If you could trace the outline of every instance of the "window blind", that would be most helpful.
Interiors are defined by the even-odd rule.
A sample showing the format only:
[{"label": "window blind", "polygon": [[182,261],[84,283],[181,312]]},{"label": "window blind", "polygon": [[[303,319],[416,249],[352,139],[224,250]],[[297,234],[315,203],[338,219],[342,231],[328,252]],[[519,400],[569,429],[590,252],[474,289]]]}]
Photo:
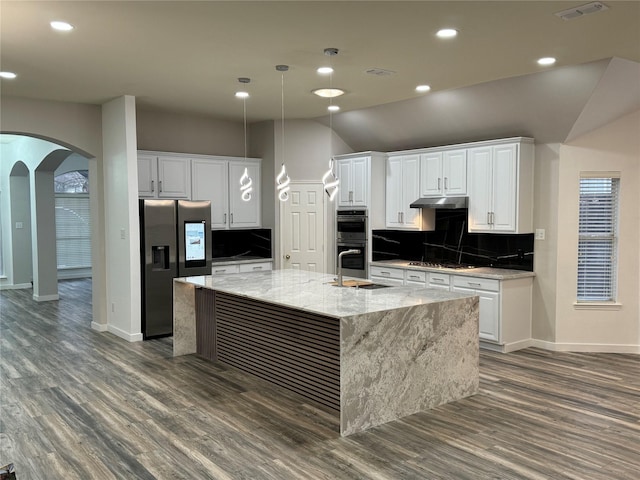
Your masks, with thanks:
[{"label": "window blind", "polygon": [[57,263],[58,269],[79,268],[91,267],[90,208],[88,195],[81,194],[65,195],[57,194],[55,199],[56,231]]},{"label": "window blind", "polygon": [[617,271],[617,244],[619,189],[619,178],[608,177],[602,178],[580,178],[579,223],[577,302],[592,302],[615,301],[616,295]]}]

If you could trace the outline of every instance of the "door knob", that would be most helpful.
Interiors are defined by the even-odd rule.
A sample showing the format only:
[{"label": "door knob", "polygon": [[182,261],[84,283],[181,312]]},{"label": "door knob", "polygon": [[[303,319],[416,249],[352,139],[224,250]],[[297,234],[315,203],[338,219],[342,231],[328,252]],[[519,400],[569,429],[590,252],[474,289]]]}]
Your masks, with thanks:
[{"label": "door knob", "polygon": [[289,260],[290,259],[290,255],[288,253],[286,256],[285,254],[285,259]]}]

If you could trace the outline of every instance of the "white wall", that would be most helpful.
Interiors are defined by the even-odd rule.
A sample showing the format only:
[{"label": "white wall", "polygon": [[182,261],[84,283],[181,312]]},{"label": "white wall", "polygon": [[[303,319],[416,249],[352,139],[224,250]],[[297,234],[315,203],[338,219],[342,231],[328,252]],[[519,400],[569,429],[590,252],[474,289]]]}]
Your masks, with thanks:
[{"label": "white wall", "polygon": [[141,150],[148,150],[215,155],[244,156],[244,131],[242,122],[231,122],[208,117],[165,112],[149,111],[138,109],[136,113],[137,119],[137,148]]},{"label": "white wall", "polygon": [[141,316],[139,231],[136,130],[135,117],[135,98],[131,96],[123,96],[104,104],[102,108],[104,193],[105,203],[105,218],[106,258],[110,260],[106,264],[107,294],[107,327],[109,331],[129,341],[137,341],[142,339],[141,326]]},{"label": "white wall", "polygon": [[[640,111],[636,111],[605,126],[580,137],[561,147],[558,174],[558,240],[556,277],[555,348],[568,350],[625,351],[640,353],[640,312],[639,308],[640,272]],[[581,309],[575,307],[577,260],[579,180],[582,171],[619,171],[621,176],[619,221],[618,307]]]}]

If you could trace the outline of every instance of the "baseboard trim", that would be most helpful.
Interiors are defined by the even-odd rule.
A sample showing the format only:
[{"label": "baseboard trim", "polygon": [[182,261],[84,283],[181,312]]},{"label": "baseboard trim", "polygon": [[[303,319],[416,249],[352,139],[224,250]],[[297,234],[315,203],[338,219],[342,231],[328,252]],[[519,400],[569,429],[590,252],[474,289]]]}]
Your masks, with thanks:
[{"label": "baseboard trim", "polygon": [[25,289],[29,289],[33,287],[31,283],[23,283],[21,284],[6,284],[0,285],[0,290]]},{"label": "baseboard trim", "polygon": [[108,328],[107,324],[103,324],[91,321],[91,328],[96,331],[100,332],[104,332],[108,330]]},{"label": "baseboard trim", "polygon": [[59,295],[57,294],[53,294],[51,295],[40,295],[42,296],[33,295],[33,299],[38,302],[50,301],[54,301],[59,300]]},{"label": "baseboard trim", "polygon": [[533,339],[530,346],[558,352],[570,352],[593,353],[625,353],[640,354],[640,345],[610,344],[580,343],[558,343],[535,339]]},{"label": "baseboard trim", "polygon": [[143,339],[142,333],[131,334],[127,332],[112,325],[107,325],[107,331],[129,342],[135,342],[142,341]]}]

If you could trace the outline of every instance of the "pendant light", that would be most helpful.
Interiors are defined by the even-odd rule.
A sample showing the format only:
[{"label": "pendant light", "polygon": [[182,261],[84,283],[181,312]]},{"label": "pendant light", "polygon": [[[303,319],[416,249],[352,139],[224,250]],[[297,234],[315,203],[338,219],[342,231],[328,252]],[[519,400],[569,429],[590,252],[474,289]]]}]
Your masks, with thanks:
[{"label": "pendant light", "polygon": [[[329,151],[330,155],[329,162],[329,167],[322,178],[324,189],[328,196],[330,201],[334,200],[338,192],[339,186],[339,180],[335,172],[335,163],[333,155],[333,139],[332,118],[333,112],[337,110],[337,106],[333,105],[333,97],[330,95],[328,108],[329,112]],[[338,49],[334,48],[326,48],[323,53],[331,58],[333,56],[338,55]],[[330,77],[330,91],[333,87],[332,79],[333,75],[333,69],[332,67],[328,69]]]},{"label": "pendant light", "polygon": [[[241,199],[246,202],[250,201],[252,197],[252,180],[249,174],[246,166],[239,182],[240,184]],[[248,92],[244,91],[237,91],[235,96],[243,99],[243,117],[244,139],[244,160],[247,161],[247,131],[246,100],[249,96]],[[242,84],[246,84],[250,83],[250,78],[242,77],[237,80]]]},{"label": "pendant light", "polygon": [[284,103],[284,72],[288,71],[289,67],[286,65],[276,65],[275,69],[281,73],[281,148],[282,164],[281,169],[276,178],[276,186],[278,193],[278,197],[281,202],[285,202],[289,199],[290,183],[290,179],[286,171],[285,162],[285,136],[284,132],[285,128]]}]

